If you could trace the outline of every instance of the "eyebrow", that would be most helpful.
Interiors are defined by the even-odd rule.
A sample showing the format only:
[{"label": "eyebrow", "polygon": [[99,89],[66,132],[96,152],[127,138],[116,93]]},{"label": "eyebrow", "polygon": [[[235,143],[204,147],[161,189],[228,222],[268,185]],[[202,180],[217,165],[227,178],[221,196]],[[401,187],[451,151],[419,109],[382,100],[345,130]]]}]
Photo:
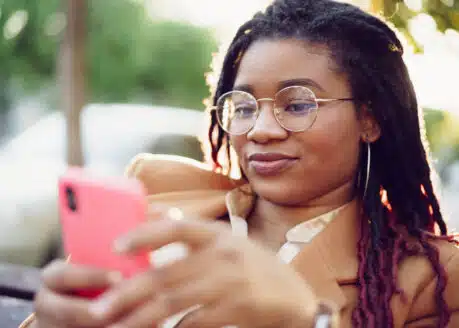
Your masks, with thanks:
[{"label": "eyebrow", "polygon": [[[278,91],[285,88],[293,86],[299,86],[312,87],[317,89],[321,91],[325,91],[323,87],[320,84],[313,80],[308,78],[301,78],[297,79],[293,79],[282,81],[278,83]],[[234,86],[233,91],[242,91],[250,93],[253,93],[253,88],[251,85],[247,84],[241,84],[241,85]]]},{"label": "eyebrow", "polygon": [[300,79],[294,79],[282,81],[279,84],[279,89],[282,89],[288,87],[295,86],[299,86],[312,87],[317,89],[321,91],[325,91],[323,87],[320,84],[313,80],[308,78],[302,78]]},{"label": "eyebrow", "polygon": [[251,91],[253,91],[252,87],[248,84],[240,84],[242,85],[238,85],[233,87],[233,91],[243,91],[249,93],[254,93]]}]

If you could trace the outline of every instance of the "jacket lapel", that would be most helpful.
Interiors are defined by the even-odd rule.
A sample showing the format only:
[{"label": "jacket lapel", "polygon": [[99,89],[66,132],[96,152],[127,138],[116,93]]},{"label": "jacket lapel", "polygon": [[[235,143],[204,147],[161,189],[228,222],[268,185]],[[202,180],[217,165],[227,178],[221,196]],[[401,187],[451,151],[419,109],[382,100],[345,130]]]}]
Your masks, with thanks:
[{"label": "jacket lapel", "polygon": [[340,212],[336,218],[320,233],[308,244],[306,244],[292,262],[293,266],[299,273],[311,286],[318,297],[324,299],[331,301],[340,309],[344,308],[347,303],[347,299],[340,286],[343,284],[355,283],[357,276],[358,266],[357,247],[359,232],[359,206],[358,202],[354,200]]}]

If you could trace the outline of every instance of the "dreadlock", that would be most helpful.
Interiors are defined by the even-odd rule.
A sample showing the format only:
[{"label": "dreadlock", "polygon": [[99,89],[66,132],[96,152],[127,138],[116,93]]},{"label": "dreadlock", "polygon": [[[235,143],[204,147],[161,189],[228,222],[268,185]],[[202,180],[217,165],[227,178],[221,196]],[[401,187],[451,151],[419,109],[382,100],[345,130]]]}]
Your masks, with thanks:
[{"label": "dreadlock", "polygon": [[[428,240],[432,238],[450,239],[432,186],[431,173],[425,146],[425,135],[421,136],[420,118],[416,96],[405,65],[402,59],[403,47],[396,35],[383,21],[351,5],[327,0],[275,0],[264,12],[260,12],[239,28],[227,51],[212,100],[214,105],[222,94],[232,90],[240,61],[244,53],[254,41],[262,39],[275,39],[296,38],[311,44],[326,45],[340,70],[347,74],[357,111],[364,107],[368,108],[381,129],[381,137],[371,145],[371,173],[366,192],[361,184],[356,187],[363,200],[360,239],[357,246],[359,262],[357,285],[359,289],[359,301],[352,318],[354,327],[393,327],[393,316],[390,306],[390,298],[399,293],[404,301],[404,295],[397,285],[397,268],[399,263],[408,256],[421,254],[426,256],[437,276],[436,299],[439,315],[439,327],[446,327],[450,317],[443,295],[446,284],[446,274],[439,260],[438,250]],[[211,148],[211,158],[216,168],[230,169],[231,162],[229,136],[218,126],[216,114],[212,112],[208,136]],[[365,177],[366,167],[366,146],[362,144],[360,164],[360,174]]]}]

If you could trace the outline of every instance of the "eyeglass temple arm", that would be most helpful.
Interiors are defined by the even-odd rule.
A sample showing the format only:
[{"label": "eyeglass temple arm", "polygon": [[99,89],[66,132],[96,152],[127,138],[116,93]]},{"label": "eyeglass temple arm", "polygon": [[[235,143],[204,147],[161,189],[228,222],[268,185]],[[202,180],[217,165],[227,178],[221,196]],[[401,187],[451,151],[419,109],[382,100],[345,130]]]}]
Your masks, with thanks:
[{"label": "eyeglass temple arm", "polygon": [[316,101],[319,102],[325,102],[342,101],[352,101],[355,99],[353,98],[339,98],[329,99],[325,99],[317,98]]}]

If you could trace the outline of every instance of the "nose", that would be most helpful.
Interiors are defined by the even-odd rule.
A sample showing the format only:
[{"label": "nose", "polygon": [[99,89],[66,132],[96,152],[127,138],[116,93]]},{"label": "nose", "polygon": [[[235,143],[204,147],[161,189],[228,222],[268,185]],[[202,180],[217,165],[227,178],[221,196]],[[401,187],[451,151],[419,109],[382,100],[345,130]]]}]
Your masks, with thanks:
[{"label": "nose", "polygon": [[247,139],[259,143],[268,143],[274,141],[278,141],[283,140],[287,138],[290,133],[282,127],[278,122],[275,117],[273,108],[274,104],[271,99],[259,99],[259,110],[260,108],[259,114],[252,129],[247,133]]}]

